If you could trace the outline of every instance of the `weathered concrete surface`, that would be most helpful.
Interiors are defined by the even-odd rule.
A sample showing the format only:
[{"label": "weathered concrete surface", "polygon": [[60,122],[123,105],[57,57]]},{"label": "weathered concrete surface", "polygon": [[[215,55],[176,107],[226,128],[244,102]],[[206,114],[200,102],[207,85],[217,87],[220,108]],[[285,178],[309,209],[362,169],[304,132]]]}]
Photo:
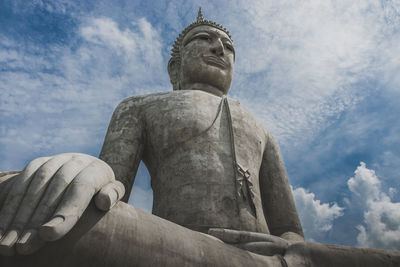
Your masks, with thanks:
[{"label": "weathered concrete surface", "polygon": [[99,211],[92,203],[74,229],[61,240],[49,243],[43,248],[33,255],[9,257],[0,256],[0,267],[18,267],[22,266],[29,267],[46,266],[69,267],[92,267],[111,266],[115,267],[136,266],[280,266],[273,263],[278,261],[276,257],[265,257],[242,250],[219,241],[212,237],[185,228],[147,213],[121,202],[107,213]]},{"label": "weathered concrete surface", "polygon": [[11,178],[17,174],[21,172],[19,171],[8,171],[6,172],[0,172],[0,210],[2,206],[2,205],[6,198],[14,181],[13,179],[9,179]]},{"label": "weathered concrete surface", "polygon": [[228,99],[234,138],[236,159],[239,164],[250,173],[249,180],[253,186],[255,213],[251,208],[249,200],[238,196],[231,140],[227,106],[223,102],[223,98],[198,90],[185,90],[127,98],[118,106],[112,118],[100,157],[111,166],[119,180],[123,182],[127,189],[126,198],[131,189],[139,162],[142,158],[150,173],[154,196],[153,207],[153,214],[189,228],[205,232],[211,227],[233,229],[273,234],[279,236],[286,232],[293,232],[302,235],[302,230],[290,189],[284,165],[277,145],[272,137],[254,117],[251,113],[241,106],[238,101]]},{"label": "weathered concrete surface", "polygon": [[[185,228],[147,213],[121,202],[119,202],[112,210],[106,213],[98,210],[93,203],[89,206],[84,215],[74,229],[59,241],[49,243],[43,248],[33,255],[8,257],[0,256],[0,267],[34,267],[39,266],[48,267],[52,266],[63,267],[94,267],[111,266],[115,267],[136,266],[248,266],[281,266],[280,261],[277,257],[262,256],[233,247],[214,238]],[[284,255],[289,267],[389,267],[400,266],[400,251],[365,249],[308,243],[293,244]]]}]

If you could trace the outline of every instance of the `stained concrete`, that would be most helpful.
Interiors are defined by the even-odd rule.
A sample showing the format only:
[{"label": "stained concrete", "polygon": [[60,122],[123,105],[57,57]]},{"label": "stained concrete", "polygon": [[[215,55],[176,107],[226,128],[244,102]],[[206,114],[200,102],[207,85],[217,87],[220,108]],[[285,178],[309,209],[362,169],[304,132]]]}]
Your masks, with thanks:
[{"label": "stained concrete", "polygon": [[[278,256],[263,256],[240,249],[225,243],[213,237],[194,231],[147,213],[119,201],[115,207],[108,212],[103,212],[97,209],[93,203],[89,206],[84,215],[73,230],[60,240],[50,243],[34,254],[26,256],[18,256],[10,257],[0,256],[0,267],[34,267],[38,266],[77,267],[102,267],[111,266],[115,267],[136,266],[227,266],[283,266]],[[329,245],[307,242],[290,245],[284,257],[289,267],[295,266],[302,267],[351,267],[391,267],[400,266],[400,253],[397,251],[357,248]]]},{"label": "stained concrete", "polygon": [[[206,232],[209,228],[216,227],[274,234],[278,236],[285,232],[293,232],[303,235],[279,149],[271,135],[263,127],[238,101],[228,99],[231,114],[237,162],[250,173],[249,180],[252,185],[253,199],[238,197],[236,180],[238,175],[233,166],[232,148],[228,123],[227,109],[221,97],[197,90],[184,90],[129,98],[119,105],[113,115],[100,157],[112,167],[116,175],[127,189],[131,188],[139,161],[143,160],[149,170],[154,197],[153,204],[153,214],[194,230]],[[254,201],[255,213],[251,208],[250,201]],[[128,190],[125,199],[130,195]]]}]

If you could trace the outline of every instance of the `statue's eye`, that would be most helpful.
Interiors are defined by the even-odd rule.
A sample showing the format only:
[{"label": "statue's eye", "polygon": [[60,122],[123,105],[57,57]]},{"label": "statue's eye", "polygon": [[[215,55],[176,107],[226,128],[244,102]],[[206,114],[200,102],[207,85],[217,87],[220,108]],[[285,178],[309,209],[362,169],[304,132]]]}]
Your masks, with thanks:
[{"label": "statue's eye", "polygon": [[204,33],[205,34],[198,34],[193,36],[185,42],[183,46],[185,46],[195,40],[199,40],[210,41],[211,39],[211,38],[208,34]]},{"label": "statue's eye", "polygon": [[209,35],[206,35],[203,34],[195,36],[194,40],[195,39],[199,39],[202,40],[209,41],[210,39]]},{"label": "statue's eye", "polygon": [[224,45],[225,49],[230,50],[228,51],[234,52],[234,49],[232,45],[228,43],[225,43]]}]

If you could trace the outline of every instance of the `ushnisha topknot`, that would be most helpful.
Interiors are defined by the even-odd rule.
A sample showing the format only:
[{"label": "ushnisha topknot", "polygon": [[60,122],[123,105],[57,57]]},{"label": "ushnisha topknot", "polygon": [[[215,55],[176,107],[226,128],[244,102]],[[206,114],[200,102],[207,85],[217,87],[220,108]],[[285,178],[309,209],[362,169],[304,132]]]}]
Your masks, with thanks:
[{"label": "ushnisha topknot", "polygon": [[176,39],[173,46],[171,54],[171,58],[174,58],[179,64],[180,62],[180,47],[185,36],[190,30],[198,26],[205,25],[211,26],[223,31],[228,35],[231,40],[232,40],[228,30],[224,27],[221,25],[209,20],[204,19],[201,8],[200,6],[198,13],[198,15],[196,21],[192,23],[183,30]]}]

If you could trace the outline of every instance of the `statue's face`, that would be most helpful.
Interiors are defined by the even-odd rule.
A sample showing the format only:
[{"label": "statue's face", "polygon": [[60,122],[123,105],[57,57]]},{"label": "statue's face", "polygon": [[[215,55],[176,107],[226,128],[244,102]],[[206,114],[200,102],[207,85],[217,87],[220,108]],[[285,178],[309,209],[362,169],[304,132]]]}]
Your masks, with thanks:
[{"label": "statue's face", "polygon": [[203,25],[194,28],[187,33],[183,40],[181,51],[180,80],[181,89],[189,88],[191,84],[197,83],[200,84],[206,84],[217,88],[219,95],[226,94],[229,90],[233,76],[234,62],[234,48],[231,40],[225,32],[211,26]]}]

